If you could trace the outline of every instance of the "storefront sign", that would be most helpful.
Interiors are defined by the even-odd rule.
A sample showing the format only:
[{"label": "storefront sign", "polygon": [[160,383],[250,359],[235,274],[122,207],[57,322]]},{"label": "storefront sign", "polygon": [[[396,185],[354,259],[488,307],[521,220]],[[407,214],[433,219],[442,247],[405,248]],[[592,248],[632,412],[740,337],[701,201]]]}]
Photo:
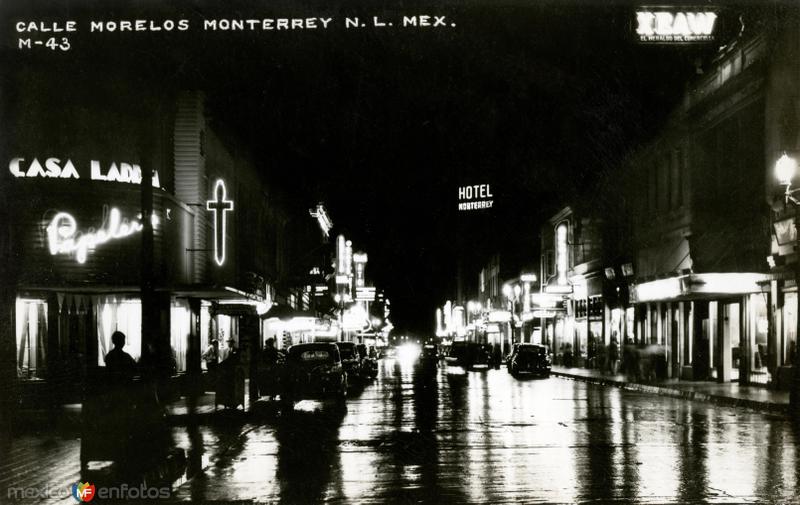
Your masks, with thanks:
[{"label": "storefront sign", "polygon": [[458,201],[459,199],[458,210],[462,211],[467,210],[488,209],[493,207],[493,196],[491,192],[491,188],[489,184],[481,184],[477,185],[463,186],[458,187]]},{"label": "storefront sign", "polygon": [[369,301],[371,302],[375,300],[376,292],[375,287],[356,287],[356,294],[355,299],[358,301]]},{"label": "storefront sign", "polygon": [[794,221],[792,218],[774,222],[773,225],[774,232],[778,245],[785,245],[794,244],[797,239],[796,227],[794,225]]},{"label": "storefront sign", "polygon": [[505,323],[511,321],[511,312],[498,310],[494,310],[489,313],[488,318],[489,322],[496,323]]},{"label": "storefront sign", "polygon": [[[9,171],[15,178],[47,178],[70,179],[80,179],[81,177],[73,162],[69,159],[63,162],[60,158],[50,157],[41,162],[36,158],[29,160],[22,158],[13,158],[9,164]],[[90,160],[89,177],[92,180],[141,184],[142,174],[140,166],[136,164],[112,162],[109,166],[105,167],[98,160]],[[157,171],[153,170],[152,187],[161,187]]]},{"label": "storefront sign", "polygon": [[226,232],[226,212],[233,210],[234,206],[233,201],[226,199],[226,188],[222,179],[216,181],[213,192],[213,200],[209,200],[205,203],[208,210],[214,213],[214,243],[215,260],[218,266],[224,265],[226,252],[226,244],[225,240]]},{"label": "storefront sign", "polygon": [[[76,220],[70,213],[60,212],[55,215],[46,228],[50,255],[65,254],[75,254],[76,260],[81,264],[85,263],[89,252],[101,245],[113,240],[123,239],[142,230],[143,226],[139,219],[130,219],[123,217],[117,208],[104,208],[102,223],[98,228],[90,228],[82,232],[78,231],[78,225]],[[153,226],[156,227],[157,219],[153,213]]]},{"label": "storefront sign", "polygon": [[679,43],[704,42],[713,40],[713,33],[717,14],[713,12],[698,12],[654,10],[643,10],[636,13],[637,26],[636,33],[640,42],[653,43]]}]

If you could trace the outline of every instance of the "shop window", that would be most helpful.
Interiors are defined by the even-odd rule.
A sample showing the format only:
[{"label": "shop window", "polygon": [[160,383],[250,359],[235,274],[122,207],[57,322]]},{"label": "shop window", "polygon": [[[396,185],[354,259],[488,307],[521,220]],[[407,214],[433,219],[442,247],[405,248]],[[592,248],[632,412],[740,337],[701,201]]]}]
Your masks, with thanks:
[{"label": "shop window", "polygon": [[752,337],[750,344],[751,353],[750,368],[750,382],[767,383],[769,378],[767,366],[768,364],[768,333],[769,327],[767,307],[767,294],[755,294],[750,297],[752,327],[750,333]]},{"label": "shop window", "polygon": [[170,330],[171,348],[176,365],[176,370],[180,372],[186,371],[186,352],[187,352],[191,321],[191,313],[189,307],[188,300],[184,299],[174,299],[171,305],[170,318],[171,332]]},{"label": "shop window", "polygon": [[238,346],[238,318],[222,314],[218,314],[217,317],[218,339],[220,344],[220,352],[221,360],[224,360],[230,352],[230,344],[229,340],[233,339],[234,345]]},{"label": "shop window", "polygon": [[[200,316],[200,335],[201,349],[204,350],[208,348],[212,339],[211,335],[213,334],[211,329],[212,321],[210,314],[210,304],[204,302],[201,307]],[[202,366],[207,365],[203,359]]]},{"label": "shop window", "polygon": [[636,339],[636,326],[635,307],[628,307],[625,311],[625,344],[633,343]]},{"label": "shop window", "polygon": [[792,364],[794,360],[796,345],[797,309],[798,300],[797,299],[797,293],[786,293],[784,298],[783,313],[783,327],[782,344],[783,356],[782,363],[787,365]]},{"label": "shop window", "polygon": [[141,354],[141,303],[139,299],[114,296],[101,296],[95,298],[95,313],[97,317],[98,365],[105,366],[105,356],[113,347],[111,343],[111,335],[116,331],[120,331],[126,335],[126,342],[123,350],[132,356],[137,361]]},{"label": "shop window", "polygon": [[[723,364],[723,370],[730,366],[730,380],[735,381],[739,379],[739,372],[742,355],[741,357],[740,320],[740,303],[726,303],[722,305],[723,313],[723,329],[722,327],[724,341],[730,346],[730,362],[727,364]],[[720,351],[720,359],[725,354]]]},{"label": "shop window", "polygon": [[43,300],[16,298],[16,335],[17,375],[21,378],[44,378],[47,341],[47,304]]}]

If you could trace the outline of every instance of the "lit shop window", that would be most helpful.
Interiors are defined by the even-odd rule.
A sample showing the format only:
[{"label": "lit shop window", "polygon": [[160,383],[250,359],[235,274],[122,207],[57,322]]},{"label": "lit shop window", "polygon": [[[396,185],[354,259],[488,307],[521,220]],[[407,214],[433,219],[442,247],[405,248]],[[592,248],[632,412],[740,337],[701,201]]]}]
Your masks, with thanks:
[{"label": "lit shop window", "polygon": [[230,352],[230,345],[228,341],[232,338],[237,343],[233,344],[238,347],[238,318],[221,314],[217,316],[218,338],[220,345],[220,355],[223,360],[227,357]]},{"label": "lit shop window", "polygon": [[[208,347],[212,338],[211,336],[211,324],[212,320],[210,314],[210,304],[207,302],[203,302],[201,307],[200,316],[200,332],[201,352],[204,352]],[[206,364],[204,359],[201,366],[205,367]]]},{"label": "lit shop window", "polygon": [[783,340],[782,344],[783,350],[783,365],[793,364],[796,346],[797,306],[797,293],[786,293],[784,298],[783,313]]},{"label": "lit shop window", "polygon": [[16,347],[17,375],[21,378],[43,377],[45,369],[45,354],[47,345],[47,305],[43,300],[16,298]]},{"label": "lit shop window", "polygon": [[188,346],[188,341],[190,332],[191,316],[188,300],[182,299],[175,299],[172,301],[170,318],[171,324],[171,349],[176,362],[177,371],[186,371],[186,353]]},{"label": "lit shop window", "polygon": [[141,301],[137,298],[128,298],[121,296],[102,296],[96,298],[95,312],[97,316],[98,356],[98,365],[105,366],[105,355],[112,349],[111,336],[115,331],[120,331],[126,335],[126,341],[123,350],[129,354],[137,361],[141,353]]}]

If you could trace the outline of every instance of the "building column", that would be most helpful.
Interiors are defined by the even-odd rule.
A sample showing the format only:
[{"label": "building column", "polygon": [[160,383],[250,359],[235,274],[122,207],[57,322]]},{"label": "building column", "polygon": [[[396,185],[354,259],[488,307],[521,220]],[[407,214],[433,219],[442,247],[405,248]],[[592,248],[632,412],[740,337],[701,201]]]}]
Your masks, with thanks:
[{"label": "building column", "polygon": [[726,304],[720,302],[717,305],[717,319],[718,323],[716,332],[718,356],[716,356],[717,370],[717,381],[722,383],[731,381],[732,355],[730,333],[730,321],[726,322],[725,318],[726,310]]},{"label": "building column", "polygon": [[673,341],[675,335],[673,333],[673,323],[674,319],[672,302],[666,302],[665,317],[663,318],[665,341],[665,350],[666,370],[667,378],[671,378],[674,376],[673,369],[673,359],[677,343]]},{"label": "building column", "polygon": [[15,317],[16,307],[16,291],[12,288],[0,290],[0,432],[9,433],[15,416],[17,403],[16,399],[18,385],[16,355],[16,321]]},{"label": "building column", "polygon": [[690,338],[691,324],[686,324],[690,313],[689,302],[679,302],[678,309],[678,360],[679,372],[678,377],[683,379],[683,368],[687,365],[686,360],[686,356],[691,356]]},{"label": "building column", "polygon": [[771,383],[777,383],[777,372],[781,364],[780,359],[782,338],[780,336],[783,325],[782,316],[782,308],[779,302],[783,299],[780,295],[780,287],[777,280],[770,281],[770,290],[767,307],[768,307],[768,347],[767,366],[771,373]]},{"label": "building column", "polygon": [[744,295],[740,307],[740,341],[739,384],[746,384],[750,382],[750,371],[752,367],[753,355],[754,350],[752,345],[755,338],[755,319],[753,316],[753,305],[751,301],[750,295]]},{"label": "building column", "polygon": [[718,339],[719,325],[719,303],[716,301],[710,301],[708,304],[708,347],[707,351],[709,358],[708,362],[709,374],[711,369],[717,370],[717,376],[719,379],[719,356],[714,353],[714,343],[719,341]]}]

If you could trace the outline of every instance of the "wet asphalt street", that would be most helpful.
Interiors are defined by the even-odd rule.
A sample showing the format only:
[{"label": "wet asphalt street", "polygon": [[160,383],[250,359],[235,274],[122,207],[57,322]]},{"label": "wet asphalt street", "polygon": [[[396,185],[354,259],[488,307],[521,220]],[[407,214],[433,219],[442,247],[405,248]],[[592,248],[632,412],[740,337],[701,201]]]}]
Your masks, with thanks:
[{"label": "wet asphalt street", "polygon": [[196,429],[175,429],[176,444],[189,450],[190,461],[204,471],[179,486],[173,498],[181,500],[238,500],[292,503],[340,502],[371,503],[635,502],[643,503],[732,502],[788,502],[800,495],[800,457],[797,431],[782,417],[586,384],[554,377],[547,379],[513,379],[504,369],[465,372],[446,367],[424,374],[411,362],[383,359],[379,378],[354,391],[344,407],[304,400],[288,415],[268,411],[257,417],[234,416]]}]

